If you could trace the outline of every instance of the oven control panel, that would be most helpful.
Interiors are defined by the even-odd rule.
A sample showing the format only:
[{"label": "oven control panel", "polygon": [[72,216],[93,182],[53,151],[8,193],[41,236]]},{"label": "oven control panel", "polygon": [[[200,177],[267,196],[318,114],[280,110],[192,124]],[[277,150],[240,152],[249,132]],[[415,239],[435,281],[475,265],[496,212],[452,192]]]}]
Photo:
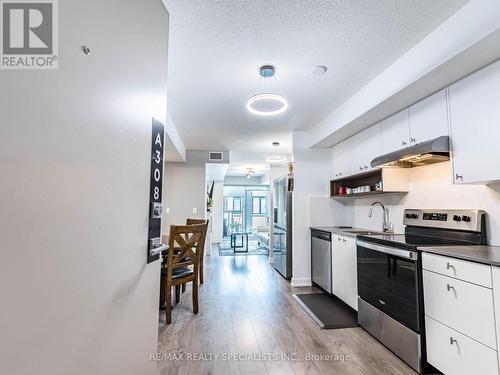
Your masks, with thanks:
[{"label": "oven control panel", "polygon": [[432,213],[424,212],[422,216],[423,221],[424,220],[443,221],[447,221],[448,217],[448,214],[444,213]]},{"label": "oven control panel", "polygon": [[419,226],[441,228],[459,230],[480,231],[485,212],[481,210],[453,210],[431,209],[422,210],[420,209],[406,209],[404,213],[403,224],[413,226]]}]

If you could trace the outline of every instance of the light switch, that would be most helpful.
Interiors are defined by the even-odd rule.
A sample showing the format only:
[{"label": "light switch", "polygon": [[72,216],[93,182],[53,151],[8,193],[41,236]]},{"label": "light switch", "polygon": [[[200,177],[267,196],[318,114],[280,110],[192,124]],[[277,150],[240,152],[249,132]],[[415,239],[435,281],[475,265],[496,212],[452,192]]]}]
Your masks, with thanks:
[{"label": "light switch", "polygon": [[164,212],[166,214],[170,214],[170,208],[169,207],[165,207]]},{"label": "light switch", "polygon": [[192,213],[193,215],[197,215],[198,214],[198,210],[196,207],[192,209]]}]

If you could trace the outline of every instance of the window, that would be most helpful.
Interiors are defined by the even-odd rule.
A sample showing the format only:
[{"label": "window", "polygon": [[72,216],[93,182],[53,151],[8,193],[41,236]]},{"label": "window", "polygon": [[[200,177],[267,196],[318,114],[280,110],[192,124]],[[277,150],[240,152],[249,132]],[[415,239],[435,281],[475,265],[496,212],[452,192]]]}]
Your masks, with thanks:
[{"label": "window", "polygon": [[242,210],[242,197],[225,197],[225,211],[237,212],[241,212]]},{"label": "window", "polygon": [[253,197],[252,206],[252,213],[254,214],[261,215],[265,215],[267,212],[267,197]]}]

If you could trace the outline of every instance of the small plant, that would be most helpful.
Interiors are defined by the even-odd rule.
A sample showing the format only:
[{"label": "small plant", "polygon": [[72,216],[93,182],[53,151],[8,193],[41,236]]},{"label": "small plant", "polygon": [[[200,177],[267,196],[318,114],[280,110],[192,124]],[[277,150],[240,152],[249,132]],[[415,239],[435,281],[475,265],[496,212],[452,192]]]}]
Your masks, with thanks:
[{"label": "small plant", "polygon": [[209,192],[207,192],[207,211],[210,211],[213,206],[213,197],[214,181],[212,181],[211,187]]}]

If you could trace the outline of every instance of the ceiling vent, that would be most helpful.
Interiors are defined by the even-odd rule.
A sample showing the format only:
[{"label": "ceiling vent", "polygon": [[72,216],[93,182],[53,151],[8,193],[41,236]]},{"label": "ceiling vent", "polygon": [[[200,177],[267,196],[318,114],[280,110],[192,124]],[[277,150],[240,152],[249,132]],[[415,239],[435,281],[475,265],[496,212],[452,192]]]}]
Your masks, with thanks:
[{"label": "ceiling vent", "polygon": [[209,161],[223,161],[223,152],[209,152]]}]

